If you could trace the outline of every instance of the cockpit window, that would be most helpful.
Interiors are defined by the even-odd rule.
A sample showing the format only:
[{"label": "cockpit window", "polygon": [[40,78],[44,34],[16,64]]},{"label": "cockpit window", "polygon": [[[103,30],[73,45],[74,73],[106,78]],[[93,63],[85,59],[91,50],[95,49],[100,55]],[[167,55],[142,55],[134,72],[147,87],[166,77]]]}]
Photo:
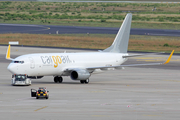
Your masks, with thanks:
[{"label": "cockpit window", "polygon": [[12,63],[19,63],[23,64],[25,62],[23,61],[12,61]]}]

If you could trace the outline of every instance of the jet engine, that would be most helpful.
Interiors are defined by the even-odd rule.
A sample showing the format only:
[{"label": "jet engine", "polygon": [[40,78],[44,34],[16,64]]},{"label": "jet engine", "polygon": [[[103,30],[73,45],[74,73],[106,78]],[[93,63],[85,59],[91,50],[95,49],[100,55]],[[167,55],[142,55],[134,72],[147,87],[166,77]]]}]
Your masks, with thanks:
[{"label": "jet engine", "polygon": [[82,69],[77,69],[79,70],[73,70],[70,74],[71,79],[74,80],[85,80],[89,78],[91,74],[86,70]]}]

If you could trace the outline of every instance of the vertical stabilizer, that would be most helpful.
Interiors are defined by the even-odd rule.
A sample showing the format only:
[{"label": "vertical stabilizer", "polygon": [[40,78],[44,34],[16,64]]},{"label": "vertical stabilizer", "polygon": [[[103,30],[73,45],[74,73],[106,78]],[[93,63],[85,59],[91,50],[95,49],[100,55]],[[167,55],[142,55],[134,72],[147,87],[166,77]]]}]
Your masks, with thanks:
[{"label": "vertical stabilizer", "polygon": [[130,31],[131,27],[132,15],[131,13],[128,13],[125,18],[125,19],[122,24],[116,36],[114,41],[111,46],[104,50],[103,51],[103,52],[107,52],[122,53],[127,53],[129,39]]}]

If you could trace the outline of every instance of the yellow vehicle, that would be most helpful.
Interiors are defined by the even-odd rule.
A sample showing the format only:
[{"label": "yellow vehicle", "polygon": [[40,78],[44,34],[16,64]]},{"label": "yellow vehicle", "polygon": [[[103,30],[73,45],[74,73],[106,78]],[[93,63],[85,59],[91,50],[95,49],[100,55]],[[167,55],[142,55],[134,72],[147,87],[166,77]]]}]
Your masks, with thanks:
[{"label": "yellow vehicle", "polygon": [[31,90],[31,97],[36,97],[36,99],[43,98],[44,98],[48,99],[49,97],[49,92],[48,94],[49,91],[44,87],[39,87],[39,89],[38,90],[32,89]]}]

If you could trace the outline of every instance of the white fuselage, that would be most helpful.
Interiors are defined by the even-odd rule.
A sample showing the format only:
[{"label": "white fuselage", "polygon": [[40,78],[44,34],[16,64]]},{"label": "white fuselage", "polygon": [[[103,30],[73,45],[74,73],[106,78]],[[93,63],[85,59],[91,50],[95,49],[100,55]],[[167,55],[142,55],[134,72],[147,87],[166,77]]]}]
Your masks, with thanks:
[{"label": "white fuselage", "polygon": [[[127,54],[106,52],[90,52],[86,53],[47,53],[31,54],[23,55],[16,58],[9,64],[8,69],[12,74],[25,74],[29,76],[63,76],[63,71],[67,70],[65,69],[75,68],[84,69],[92,67],[101,66],[115,66],[119,65],[123,63],[127,60],[127,58],[123,58],[121,57],[129,54]],[[19,61],[24,61],[22,62],[17,62]]]}]

